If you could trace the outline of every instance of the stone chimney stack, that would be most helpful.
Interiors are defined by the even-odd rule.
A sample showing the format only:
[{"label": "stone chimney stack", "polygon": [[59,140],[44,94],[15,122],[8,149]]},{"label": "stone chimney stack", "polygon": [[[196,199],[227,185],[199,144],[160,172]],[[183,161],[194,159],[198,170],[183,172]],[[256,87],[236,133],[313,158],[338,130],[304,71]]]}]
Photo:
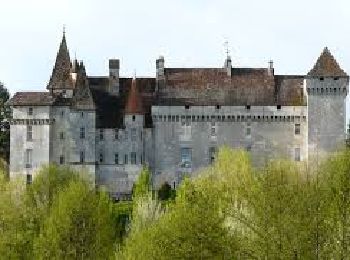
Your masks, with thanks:
[{"label": "stone chimney stack", "polygon": [[156,61],[156,90],[157,92],[163,88],[165,84],[165,63],[164,58],[163,56],[159,56],[159,57]]},{"label": "stone chimney stack", "polygon": [[164,64],[165,66],[164,56],[159,56],[159,57],[156,61],[156,73],[157,79],[158,79],[164,76]]},{"label": "stone chimney stack", "polygon": [[268,74],[269,76],[273,76],[274,74],[274,69],[273,60],[270,60],[268,64]]},{"label": "stone chimney stack", "polygon": [[108,92],[112,94],[119,95],[119,77],[120,63],[119,59],[110,59],[109,62],[109,87]]},{"label": "stone chimney stack", "polygon": [[231,77],[232,71],[232,61],[230,56],[227,56],[226,60],[225,61],[224,67],[225,67],[227,71],[227,75]]}]

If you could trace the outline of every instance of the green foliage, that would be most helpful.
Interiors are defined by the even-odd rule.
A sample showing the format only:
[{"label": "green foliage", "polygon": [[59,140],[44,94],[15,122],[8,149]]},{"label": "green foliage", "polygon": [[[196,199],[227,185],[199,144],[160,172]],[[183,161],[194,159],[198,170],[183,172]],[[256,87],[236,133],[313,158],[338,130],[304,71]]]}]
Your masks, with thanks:
[{"label": "green foliage", "polygon": [[82,182],[72,181],[62,192],[58,194],[58,198],[54,202],[48,216],[45,220],[42,228],[38,237],[35,241],[34,250],[37,259],[97,259],[106,259],[110,257],[114,243],[114,228],[112,216],[112,207],[108,197],[104,194],[96,194],[89,186],[86,182]]},{"label": "green foliage", "polygon": [[[10,96],[9,92],[6,88],[2,82],[0,82],[0,123],[3,123],[5,119],[10,119],[11,115],[11,112],[9,107],[4,104],[7,102]],[[0,131],[0,155],[2,159],[7,160],[8,160],[9,157],[10,135],[9,131]]]},{"label": "green foliage", "polygon": [[149,193],[151,188],[150,177],[150,173],[148,168],[144,167],[141,172],[137,180],[134,185],[133,192],[133,200],[136,200],[141,197],[148,196]]}]

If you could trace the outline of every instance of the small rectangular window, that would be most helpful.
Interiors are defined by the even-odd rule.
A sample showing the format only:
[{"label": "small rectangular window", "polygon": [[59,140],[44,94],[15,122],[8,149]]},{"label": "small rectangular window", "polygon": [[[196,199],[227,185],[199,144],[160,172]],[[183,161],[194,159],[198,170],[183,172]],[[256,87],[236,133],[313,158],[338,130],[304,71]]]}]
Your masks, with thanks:
[{"label": "small rectangular window", "polygon": [[99,139],[102,140],[104,139],[104,133],[103,129],[100,129],[99,132]]},{"label": "small rectangular window", "polygon": [[189,168],[191,167],[192,161],[192,149],[190,148],[181,148],[181,163],[182,167]]},{"label": "small rectangular window", "polygon": [[33,130],[31,125],[28,125],[27,128],[27,141],[32,141],[33,139]]},{"label": "small rectangular window", "polygon": [[131,130],[131,140],[134,141],[136,140],[136,130],[137,129],[133,128]]},{"label": "small rectangular window", "polygon": [[99,158],[99,162],[102,163],[103,163],[104,159],[103,153],[101,152],[100,151]]},{"label": "small rectangular window", "polygon": [[298,122],[298,124],[295,124],[295,135],[300,135],[301,131],[301,126]]},{"label": "small rectangular window", "polygon": [[301,159],[300,148],[295,148],[295,161],[301,161]]},{"label": "small rectangular window", "polygon": [[63,140],[64,138],[64,132],[60,132],[60,139]]},{"label": "small rectangular window", "polygon": [[85,159],[85,155],[84,151],[81,151],[80,154],[80,163],[84,163]]},{"label": "small rectangular window", "polygon": [[115,153],[115,164],[119,164],[119,154],[117,153]]},{"label": "small rectangular window", "polygon": [[246,109],[249,110],[250,110],[251,106],[250,105],[246,105]]},{"label": "small rectangular window", "polygon": [[135,121],[136,118],[134,114],[132,117],[132,121]]},{"label": "small rectangular window", "polygon": [[185,109],[189,109],[191,107],[189,105],[185,105]]},{"label": "small rectangular window", "polygon": [[209,150],[209,161],[211,165],[215,160],[216,152],[216,147],[210,147]]},{"label": "small rectangular window", "polygon": [[59,161],[61,165],[65,163],[65,160],[63,155],[61,155],[59,159]]},{"label": "small rectangular window", "polygon": [[85,117],[84,116],[84,112],[81,112],[81,118]]},{"label": "small rectangular window", "polygon": [[281,105],[277,105],[277,110],[281,110]]},{"label": "small rectangular window", "polygon": [[136,163],[136,153],[135,152],[131,152],[131,164],[135,165]]},{"label": "small rectangular window", "polygon": [[34,108],[30,107],[28,109],[28,116],[32,116],[33,114],[33,109]]},{"label": "small rectangular window", "polygon": [[246,136],[250,136],[251,134],[251,129],[252,128],[248,127],[246,129]]},{"label": "small rectangular window", "polygon": [[28,185],[32,184],[32,174],[27,174],[26,177],[26,184]]},{"label": "small rectangular window", "polygon": [[26,168],[32,168],[32,158],[33,150],[31,149],[27,149],[26,152],[25,157],[26,155],[25,161],[26,159]]},{"label": "small rectangular window", "polygon": [[85,139],[85,129],[86,128],[82,127],[80,129],[80,139]]},{"label": "small rectangular window", "polygon": [[128,154],[126,154],[125,153],[124,164],[128,164]]},{"label": "small rectangular window", "polygon": [[115,136],[115,140],[118,140],[118,131],[120,130],[116,129],[115,130],[115,134],[114,132]]}]

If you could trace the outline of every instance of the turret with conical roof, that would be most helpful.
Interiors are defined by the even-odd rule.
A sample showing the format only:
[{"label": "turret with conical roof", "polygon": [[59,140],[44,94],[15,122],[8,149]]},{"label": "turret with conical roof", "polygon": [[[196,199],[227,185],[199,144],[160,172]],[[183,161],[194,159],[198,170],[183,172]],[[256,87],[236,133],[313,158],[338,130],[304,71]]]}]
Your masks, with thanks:
[{"label": "turret with conical roof", "polygon": [[58,53],[57,54],[55,63],[50,80],[47,86],[47,89],[55,91],[56,90],[73,89],[73,86],[72,81],[70,76],[71,68],[71,64],[69,52],[67,45],[65,33],[64,31],[63,34],[62,40],[60,44]]},{"label": "turret with conical roof", "polygon": [[125,110],[125,114],[135,114],[133,115],[140,114],[144,114],[143,104],[142,103],[142,99],[136,84],[136,78],[133,78],[132,81],[131,86],[126,104]]},{"label": "turret with conical roof", "polygon": [[308,95],[307,99],[308,119],[307,123],[308,131],[308,140],[309,158],[316,158],[330,152],[334,151],[345,143],[345,118],[346,112],[345,105],[345,101],[348,91],[349,76],[340,66],[327,47],[323,50],[312,69],[310,70],[305,79],[305,85]]},{"label": "turret with conical roof", "polygon": [[327,47],[326,46],[323,50],[323,51],[317,60],[314,66],[309,72],[306,76],[313,77],[345,77],[349,76],[346,73],[340,66],[336,60]]}]

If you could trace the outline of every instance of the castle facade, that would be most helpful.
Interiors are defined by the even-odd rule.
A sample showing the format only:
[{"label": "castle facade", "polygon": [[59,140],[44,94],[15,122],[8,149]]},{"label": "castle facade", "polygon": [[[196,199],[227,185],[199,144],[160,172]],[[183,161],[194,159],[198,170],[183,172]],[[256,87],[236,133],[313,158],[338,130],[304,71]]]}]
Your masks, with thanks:
[{"label": "castle facade", "polygon": [[109,59],[109,75],[94,77],[87,75],[83,62],[71,59],[64,34],[46,92],[17,92],[8,103],[13,109],[13,118],[10,123],[10,177],[23,176],[30,184],[40,166],[51,163],[66,165],[83,171],[89,179],[99,187],[105,187],[113,197],[120,199],[129,196],[133,184],[144,164],[151,169],[153,183],[156,188],[166,182],[175,188],[185,176],[215,161],[215,153],[220,146],[225,145],[248,150],[255,165],[261,165],[271,158],[282,157],[298,161],[306,161],[316,153],[326,153],[334,150],[345,142],[345,101],[348,91],[349,77],[341,68],[328,49],[324,49],[314,66],[306,75],[275,75],[272,61],[264,68],[240,68],[232,66],[232,59],[228,56],[223,67],[213,68],[166,68],[163,56],[156,60],[156,76],[152,78],[124,78],[119,75],[120,64],[118,59]]}]

